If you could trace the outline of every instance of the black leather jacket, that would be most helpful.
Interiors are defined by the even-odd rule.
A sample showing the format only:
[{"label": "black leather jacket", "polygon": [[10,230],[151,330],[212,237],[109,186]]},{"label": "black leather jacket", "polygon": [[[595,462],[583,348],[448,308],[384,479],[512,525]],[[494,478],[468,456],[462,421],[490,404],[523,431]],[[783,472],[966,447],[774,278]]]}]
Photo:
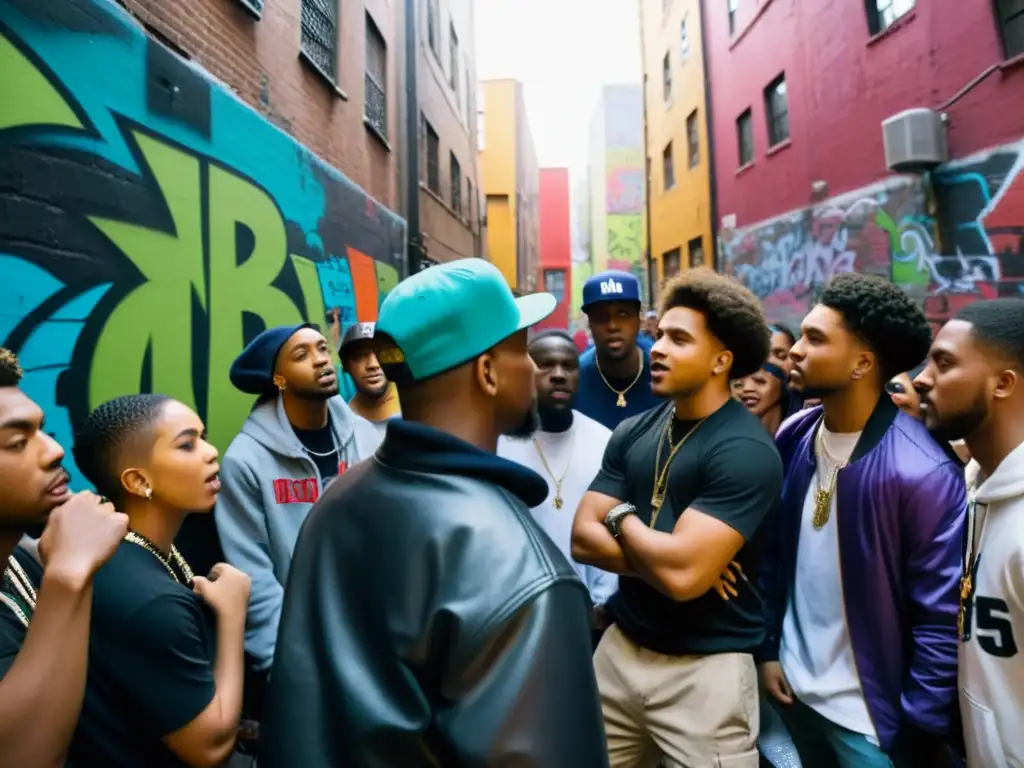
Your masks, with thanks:
[{"label": "black leather jacket", "polygon": [[335,481],[311,512],[298,538],[287,586],[262,735],[259,768],[415,768],[434,766],[602,768],[609,763],[591,657],[588,595],[569,563],[534,521],[527,507],[546,498],[546,482],[532,471],[479,450],[447,434],[411,422],[392,420],[379,451]]}]

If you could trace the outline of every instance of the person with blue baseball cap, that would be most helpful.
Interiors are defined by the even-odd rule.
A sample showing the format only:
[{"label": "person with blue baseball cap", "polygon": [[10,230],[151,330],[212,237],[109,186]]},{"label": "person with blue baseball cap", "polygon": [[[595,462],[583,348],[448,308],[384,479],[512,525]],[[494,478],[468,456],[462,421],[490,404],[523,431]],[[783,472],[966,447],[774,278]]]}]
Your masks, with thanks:
[{"label": "person with blue baseball cap", "polygon": [[576,409],[611,429],[627,418],[649,410],[663,402],[651,392],[649,348],[654,339],[645,342],[640,333],[641,290],[639,280],[628,272],[609,270],[593,276],[584,283],[582,310],[587,316],[594,343],[580,358],[580,377],[576,403]]},{"label": "person with blue baseball cap", "polygon": [[536,472],[495,455],[499,435],[528,435],[536,427],[534,365],[527,351],[527,329],[550,314],[557,302],[549,293],[515,298],[497,268],[482,259],[464,259],[432,267],[399,283],[381,305],[374,338],[378,358],[402,398],[403,418],[389,420],[384,441],[373,458],[338,479],[308,517],[295,549],[262,733],[261,768],[308,766],[462,766],[507,765],[608,767],[607,755],[591,655],[588,592],[569,562],[529,512],[549,495],[547,484]]}]

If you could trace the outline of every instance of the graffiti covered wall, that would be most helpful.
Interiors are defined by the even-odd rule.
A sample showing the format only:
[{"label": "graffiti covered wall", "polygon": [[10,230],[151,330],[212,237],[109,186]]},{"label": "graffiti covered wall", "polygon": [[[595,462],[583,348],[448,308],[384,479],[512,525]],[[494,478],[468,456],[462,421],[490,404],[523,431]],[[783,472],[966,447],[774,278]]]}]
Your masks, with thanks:
[{"label": "graffiti covered wall", "polygon": [[0,343],[17,351],[25,371],[24,388],[46,410],[48,431],[70,446],[72,424],[100,402],[119,394],[146,391],[167,393],[196,408],[206,422],[212,442],[224,450],[252,406],[252,398],[232,389],[227,369],[244,344],[266,326],[304,321],[323,323],[337,309],[343,327],[357,320],[375,320],[380,301],[402,276],[405,223],[204,74],[147,37],[119,7],[106,0],[4,0],[0,2],[0,247]]},{"label": "graffiti covered wall", "polygon": [[722,232],[721,249],[725,271],[737,277],[760,297],[771,320],[796,327],[813,304],[823,284],[836,274],[853,271],[884,276],[921,301],[932,325],[937,328],[965,304],[978,299],[1020,294],[1024,267],[1024,174],[1020,173],[1024,156],[1024,141],[939,168],[929,178],[930,188],[923,178],[898,177],[743,230]]}]

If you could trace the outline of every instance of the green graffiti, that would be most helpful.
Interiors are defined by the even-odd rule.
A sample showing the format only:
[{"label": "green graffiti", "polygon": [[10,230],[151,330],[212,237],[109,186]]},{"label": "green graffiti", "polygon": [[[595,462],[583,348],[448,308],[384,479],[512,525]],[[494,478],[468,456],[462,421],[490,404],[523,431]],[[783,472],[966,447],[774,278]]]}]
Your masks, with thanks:
[{"label": "green graffiti", "polygon": [[633,262],[642,261],[644,253],[645,241],[645,235],[641,214],[617,214],[607,216],[608,245],[607,250],[609,260]]},{"label": "green graffiti", "polygon": [[84,127],[73,110],[45,75],[4,36],[0,36],[0,83],[0,130],[23,126],[53,125],[80,129]]},{"label": "green graffiti", "polygon": [[195,408],[196,404],[192,382],[192,294],[196,295],[205,309],[205,291],[201,208],[196,204],[200,194],[200,164],[198,160],[165,144],[137,134],[135,138],[163,194],[173,222],[173,233],[162,232],[129,223],[97,218],[90,219],[124,254],[137,268],[146,282],[123,299],[110,315],[97,342],[90,367],[89,400],[91,408],[113,397],[139,391],[146,354],[151,351],[152,390],[170,395]]},{"label": "green graffiti", "polygon": [[400,278],[397,270],[390,265],[384,264],[380,262],[375,262],[378,285],[378,296],[381,302],[387,294],[398,284]]}]

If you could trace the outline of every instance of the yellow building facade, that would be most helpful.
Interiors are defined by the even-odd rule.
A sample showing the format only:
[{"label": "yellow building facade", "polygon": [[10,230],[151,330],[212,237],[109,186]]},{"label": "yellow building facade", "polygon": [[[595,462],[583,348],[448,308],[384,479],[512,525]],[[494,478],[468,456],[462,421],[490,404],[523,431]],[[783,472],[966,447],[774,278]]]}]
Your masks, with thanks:
[{"label": "yellow building facade", "polygon": [[678,272],[693,266],[713,266],[714,249],[711,215],[708,141],[700,10],[700,0],[640,0],[645,91],[645,125],[649,194],[647,211],[650,221],[650,250],[657,273],[657,285]]},{"label": "yellow building facade", "polygon": [[478,96],[478,136],[482,188],[485,196],[487,221],[486,257],[499,268],[512,289],[527,292],[535,290],[539,268],[537,195],[539,188],[539,168],[532,136],[526,117],[522,85],[513,79],[481,81]]}]

